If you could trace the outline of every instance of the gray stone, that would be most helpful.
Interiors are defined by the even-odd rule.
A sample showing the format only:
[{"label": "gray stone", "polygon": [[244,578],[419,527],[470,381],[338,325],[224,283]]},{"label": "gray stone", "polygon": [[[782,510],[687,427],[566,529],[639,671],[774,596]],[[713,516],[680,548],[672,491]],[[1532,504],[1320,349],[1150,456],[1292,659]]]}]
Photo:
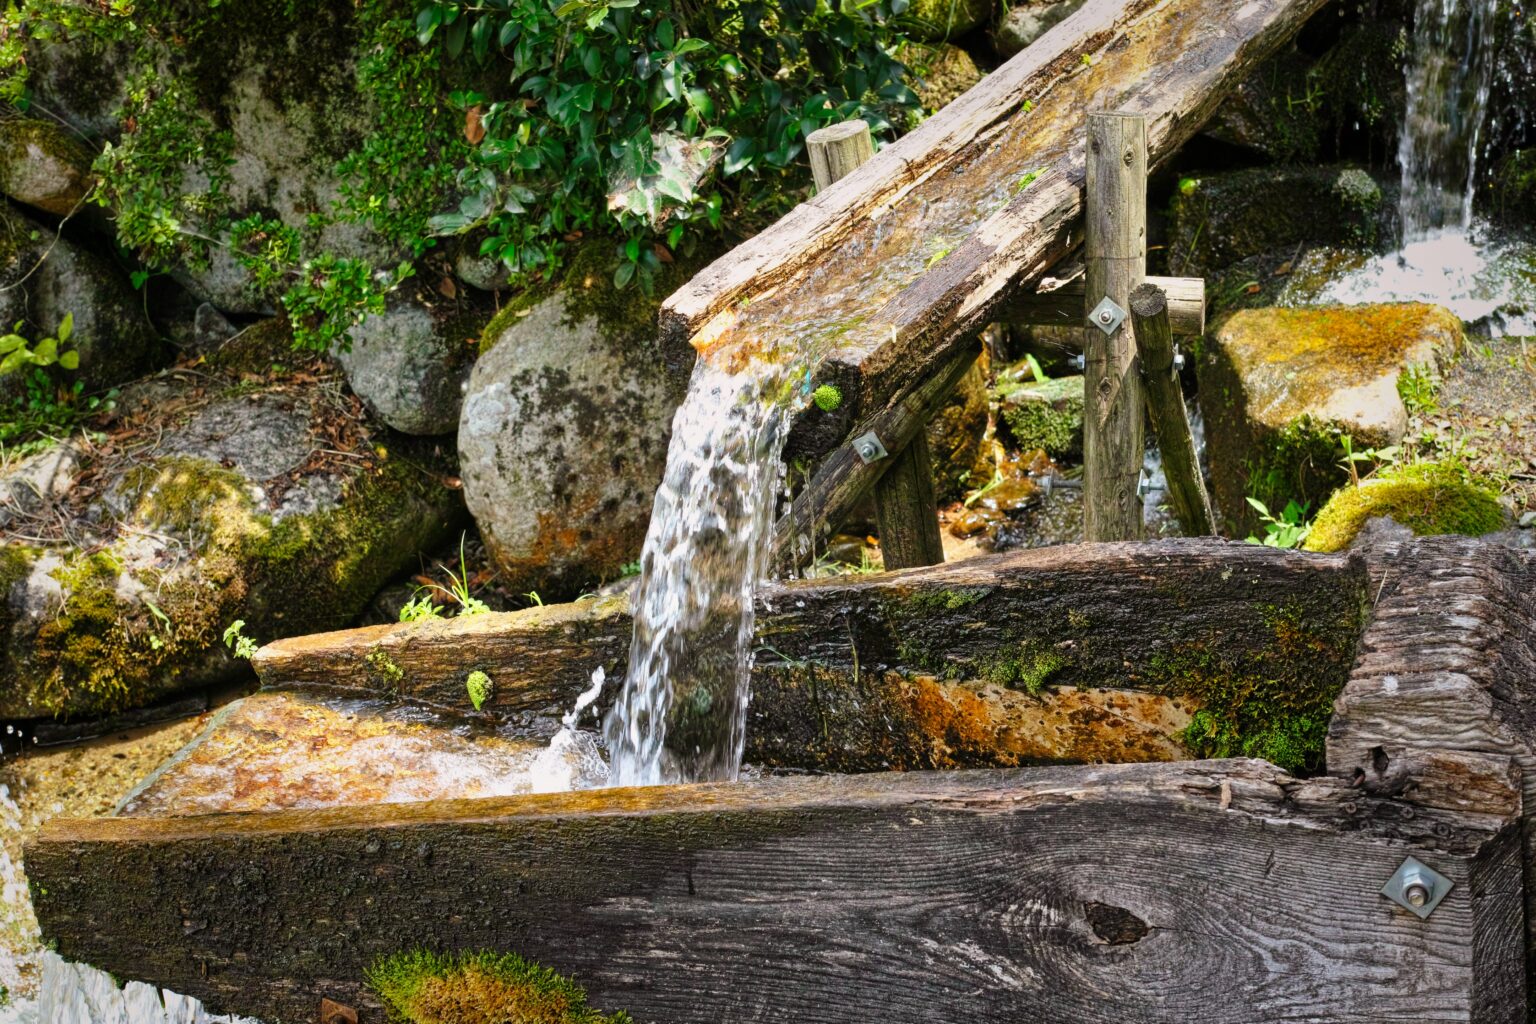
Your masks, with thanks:
[{"label": "gray stone", "polygon": [[192,339],[195,350],[206,351],[216,348],[239,332],[221,312],[211,304],[205,302],[198,306],[194,314]]},{"label": "gray stone", "polygon": [[403,291],[391,296],[385,313],[367,317],[353,330],[351,347],[336,354],[354,391],[388,425],[407,434],[428,436],[452,433],[457,426],[475,341],[482,325],[477,313],[426,306],[414,292]]},{"label": "gray stone", "polygon": [[92,152],[67,129],[48,121],[18,118],[0,118],[0,191],[18,201],[59,217],[69,216],[81,209],[92,186]]},{"label": "gray stone", "polygon": [[520,316],[507,317],[473,370],[459,425],[459,450],[466,502],[510,588],[539,590],[543,594],[572,594],[594,582],[618,577],[622,566],[638,556],[665,461],[671,417],[681,396],[671,382],[647,332],[607,330],[595,318],[570,319],[564,292],[557,292]]},{"label": "gray stone", "polygon": [[993,40],[996,51],[1002,58],[1010,58],[1025,49],[1052,28],[1082,7],[1087,0],[1028,0],[1013,5],[994,29]]},{"label": "gray stone", "polygon": [[80,456],[72,445],[61,444],[7,465],[0,465],[0,531],[19,521],[45,513],[66,496],[75,475],[80,469]]}]

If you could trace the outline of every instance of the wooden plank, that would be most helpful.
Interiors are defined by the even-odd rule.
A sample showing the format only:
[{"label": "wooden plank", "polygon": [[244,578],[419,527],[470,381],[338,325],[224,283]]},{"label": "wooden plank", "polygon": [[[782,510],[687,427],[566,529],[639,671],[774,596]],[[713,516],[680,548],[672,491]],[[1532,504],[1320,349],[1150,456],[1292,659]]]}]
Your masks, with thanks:
[{"label": "wooden plank", "polygon": [[[788,583],[759,592],[753,694],[748,723],[747,760],[758,764],[843,770],[1013,763],[1016,759],[1089,757],[1113,749],[1120,756],[1170,756],[1131,739],[1112,745],[1118,714],[1142,722],[1163,714],[1162,708],[1084,709],[1063,727],[1070,746],[1053,754],[1033,741],[1023,723],[1030,706],[1049,716],[1054,706],[1034,694],[1064,686],[1179,697],[1219,693],[1227,679],[1243,680],[1232,693],[1271,692],[1285,708],[1328,707],[1352,665],[1367,593],[1363,563],[1347,556],[1318,556],[1209,540],[1057,547],[978,558],[940,567]],[[623,679],[631,630],[628,613],[616,602],[328,634],[267,645],[253,661],[267,686],[320,683],[393,694],[466,711],[465,677],[484,670],[496,684],[486,713],[510,719],[563,715],[599,666],[610,676],[598,707],[605,710]]]},{"label": "wooden plank", "polygon": [[789,339],[802,356],[826,356],[819,374],[841,387],[850,421],[860,420],[923,380],[997,316],[1007,297],[1037,280],[1071,248],[1082,205],[1084,160],[1081,131],[1083,113],[1110,105],[1147,116],[1151,158],[1161,162],[1195,132],[1230,88],[1297,31],[1325,0],[1200,0],[1097,1],[1088,4],[916,132],[883,150],[874,160],[698,276],[664,305],[661,322],[666,343],[691,361],[687,340],[703,352],[766,339]]},{"label": "wooden plank", "polygon": [[[1522,1020],[1518,843],[1508,816],[1405,804],[1329,778],[1299,781],[1259,761],[777,779],[760,782],[178,819],[51,820],[26,853],[40,924],[61,954],[202,998],[212,1009],[286,1020],[309,1020],[322,996],[363,1009],[365,1020],[381,1020],[360,975],[375,958],[411,948],[512,950],[572,976],[602,1009],[628,1009],[639,1022],[793,1022],[825,1024],[874,1019],[920,1024],[1058,1024],[1457,1021],[1504,1024]],[[1455,887],[1427,921],[1387,903],[1378,890],[1408,854],[1450,877]]]},{"label": "wooden plank", "polygon": [[1132,291],[1129,307],[1149,414],[1159,446],[1171,504],[1186,536],[1215,535],[1214,516],[1193,438],[1175,360],[1167,295],[1154,284],[1148,281]]},{"label": "wooden plank", "polygon": [[[1144,515],[1139,486],[1144,457],[1144,399],[1131,326],[1128,316],[1107,333],[1100,322],[1085,325],[1084,488],[1084,536],[1087,541],[1133,540],[1142,536]],[[1120,113],[1088,114],[1085,255],[1085,313],[1094,313],[1101,320],[1115,316],[1100,306],[1103,299],[1111,300],[1120,311],[1128,310],[1131,291],[1144,280],[1146,267],[1146,208],[1147,128],[1144,116]]]},{"label": "wooden plank", "polygon": [[806,145],[815,183],[818,191],[823,191],[874,157],[873,138],[868,124],[861,120],[850,120],[818,129],[807,136]]},{"label": "wooden plank", "polygon": [[[1027,326],[1049,326],[1077,328],[1083,325],[1085,282],[1079,277],[1049,291],[1037,292],[1021,292],[1009,299],[998,316],[1002,322]],[[1202,336],[1205,330],[1206,314],[1206,292],[1204,279],[1149,276],[1144,281],[1160,288],[1166,295],[1172,333],[1177,336]]]},{"label": "wooden plank", "polygon": [[1521,766],[1524,783],[1523,833],[1528,934],[1526,948],[1533,979],[1536,975],[1536,821],[1536,553],[1462,538],[1413,538],[1405,531],[1374,529],[1364,547],[1371,566],[1375,613],[1330,724],[1327,761],[1331,773],[1362,778],[1387,772],[1415,753],[1432,749],[1510,756]]}]

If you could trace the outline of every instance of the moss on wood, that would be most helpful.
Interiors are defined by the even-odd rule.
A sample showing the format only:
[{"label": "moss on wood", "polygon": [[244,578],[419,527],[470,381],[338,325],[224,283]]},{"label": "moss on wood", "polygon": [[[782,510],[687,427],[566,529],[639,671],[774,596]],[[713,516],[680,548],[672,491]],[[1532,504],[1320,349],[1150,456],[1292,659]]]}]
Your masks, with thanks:
[{"label": "moss on wood", "polygon": [[424,950],[386,957],[367,971],[368,982],[390,1011],[391,1019],[406,1024],[626,1024],[631,1019],[623,1012],[607,1015],[588,1007],[584,990],[566,977],[514,954],[483,951],[443,955]]}]

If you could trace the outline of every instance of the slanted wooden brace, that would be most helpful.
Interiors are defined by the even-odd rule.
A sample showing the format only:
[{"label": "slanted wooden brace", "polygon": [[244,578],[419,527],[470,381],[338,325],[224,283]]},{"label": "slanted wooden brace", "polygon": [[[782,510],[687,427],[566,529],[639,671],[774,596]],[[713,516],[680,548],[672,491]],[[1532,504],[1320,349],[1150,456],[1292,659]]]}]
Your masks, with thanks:
[{"label": "slanted wooden brace", "polygon": [[[869,454],[855,451],[866,462],[888,457],[889,464],[873,486],[882,558],[886,569],[912,568],[943,563],[944,558],[931,465],[931,454],[924,429],[927,421],[922,419],[903,446],[886,452],[874,447]],[[806,138],[813,174],[818,190],[823,190],[873,157],[874,151],[870,129],[863,120],[851,120],[820,129]],[[949,394],[947,389],[939,397],[942,402]],[[888,439],[881,434],[880,446]],[[974,357],[965,361],[966,370]]]}]

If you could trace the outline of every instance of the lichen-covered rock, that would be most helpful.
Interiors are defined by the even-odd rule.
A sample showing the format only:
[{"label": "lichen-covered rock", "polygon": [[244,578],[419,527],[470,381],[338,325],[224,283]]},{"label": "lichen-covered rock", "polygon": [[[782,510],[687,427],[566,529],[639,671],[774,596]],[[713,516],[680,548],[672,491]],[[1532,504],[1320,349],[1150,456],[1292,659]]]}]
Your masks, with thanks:
[{"label": "lichen-covered rock", "polygon": [[[17,213],[0,207],[0,316],[0,327],[8,332],[23,320],[22,333],[32,341],[54,335],[67,315],[73,318],[73,333],[68,343],[80,352],[79,370],[69,376],[92,391],[114,386],[136,377],[150,366],[156,349],[156,334],[146,318],[142,304],[117,266]],[[7,388],[0,378],[0,394]]]},{"label": "lichen-covered rock", "polygon": [[561,290],[531,303],[509,306],[485,331],[483,353],[472,371],[460,420],[458,440],[466,501],[509,588],[571,595],[590,583],[619,576],[621,567],[638,556],[664,466],[671,419],[681,395],[655,348],[654,315],[607,316],[597,310],[613,293],[610,278],[573,268]]},{"label": "lichen-covered rock", "polygon": [[902,18],[902,25],[911,37],[924,42],[945,42],[960,36],[985,23],[990,17],[995,6],[995,0],[913,0]]},{"label": "lichen-covered rock", "polygon": [[984,76],[972,57],[963,49],[951,43],[928,44],[908,43],[898,49],[897,58],[913,72],[912,85],[926,111],[935,113],[977,84]]},{"label": "lichen-covered rock", "polygon": [[77,137],[62,127],[50,121],[10,117],[0,119],[0,191],[17,201],[60,217],[75,213],[82,205],[92,185],[91,169],[93,154]]},{"label": "lichen-covered rock", "polygon": [[359,406],[329,398],[330,389],[244,382],[215,375],[195,377],[160,375],[125,389],[118,409],[130,441],[83,456],[79,476],[90,482],[62,488],[56,475],[48,497],[50,519],[68,524],[50,540],[0,548],[0,719],[90,715],[142,704],[172,692],[229,678],[240,670],[220,641],[224,630],[238,618],[257,640],[342,627],[352,621],[387,578],[417,563],[418,552],[443,542],[461,521],[463,506],[441,478],[452,469],[427,447],[377,442]]},{"label": "lichen-covered rock", "polygon": [[1337,491],[1318,514],[1303,546],[1310,551],[1335,552],[1349,547],[1369,519],[1386,516],[1420,536],[1451,534],[1478,536],[1497,531],[1507,525],[1508,515],[1493,491],[1471,479],[1463,469],[1453,465],[1433,462],[1392,467],[1356,486],[1346,486]]},{"label": "lichen-covered rock", "polygon": [[995,472],[995,443],[989,435],[990,418],[986,360],[984,355],[960,381],[946,406],[937,412],[926,428],[936,497],[942,503],[958,500],[968,491],[985,485]]},{"label": "lichen-covered rock", "polygon": [[1178,275],[1204,276],[1248,256],[1307,243],[1368,247],[1384,236],[1382,219],[1385,214],[1382,189],[1365,171],[1347,167],[1285,167],[1252,169],[1188,179],[1189,185],[1174,196],[1169,242],[1170,265]]},{"label": "lichen-covered rock", "polygon": [[1081,375],[1040,381],[1019,382],[1006,372],[1000,375],[996,389],[999,420],[1014,448],[1023,451],[1041,449],[1054,458],[1078,459],[1083,454],[1084,381]]},{"label": "lichen-covered rock", "polygon": [[1402,438],[1409,416],[1398,391],[1398,379],[1409,366],[1434,367],[1441,351],[1453,352],[1462,340],[1462,324],[1445,309],[1420,303],[1378,306],[1240,310],[1218,323],[1204,342],[1197,365],[1216,505],[1231,534],[1244,536],[1257,525],[1244,497],[1252,495],[1274,511],[1293,499],[1317,506],[1348,474],[1341,468],[1343,436],[1348,435],[1356,452],[1393,445]]},{"label": "lichen-covered rock", "polygon": [[351,331],[352,345],[336,354],[352,388],[386,424],[405,433],[428,436],[452,433],[457,427],[467,376],[488,312],[482,313],[471,305],[448,301],[432,301],[418,289],[402,289],[391,296],[384,313],[367,317]]},{"label": "lichen-covered rock", "polygon": [[1006,59],[1022,51],[1052,28],[1082,7],[1087,0],[1025,0],[1012,4],[993,30],[992,36],[994,47],[999,56]]}]

